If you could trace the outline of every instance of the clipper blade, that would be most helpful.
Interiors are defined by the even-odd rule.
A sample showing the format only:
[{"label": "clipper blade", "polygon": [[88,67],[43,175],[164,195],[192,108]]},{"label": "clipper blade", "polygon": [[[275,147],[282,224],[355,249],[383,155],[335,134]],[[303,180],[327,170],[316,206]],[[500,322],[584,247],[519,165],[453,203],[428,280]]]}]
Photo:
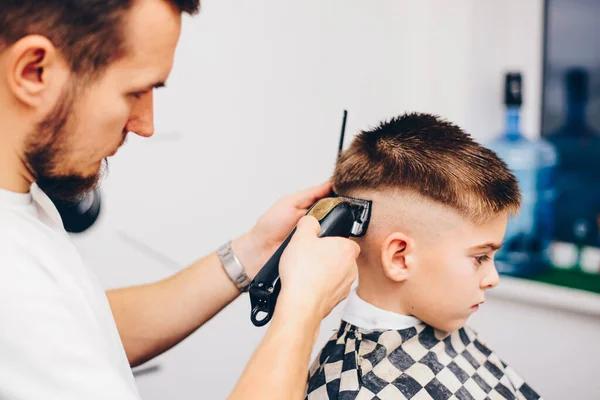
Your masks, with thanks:
[{"label": "clipper blade", "polygon": [[346,196],[339,195],[335,194],[335,196],[344,200],[351,205],[354,218],[354,224],[351,232],[351,236],[355,237],[359,237],[364,236],[367,230],[370,221],[372,206],[372,201]]}]

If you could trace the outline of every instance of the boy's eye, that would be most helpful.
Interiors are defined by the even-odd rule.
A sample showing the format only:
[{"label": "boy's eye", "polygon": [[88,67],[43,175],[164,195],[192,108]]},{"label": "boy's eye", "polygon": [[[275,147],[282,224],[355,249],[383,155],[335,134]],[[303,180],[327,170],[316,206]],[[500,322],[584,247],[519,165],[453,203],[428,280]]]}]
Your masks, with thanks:
[{"label": "boy's eye", "polygon": [[481,256],[475,257],[475,259],[478,265],[482,265],[485,262],[490,260],[490,257],[488,255],[485,255]]}]

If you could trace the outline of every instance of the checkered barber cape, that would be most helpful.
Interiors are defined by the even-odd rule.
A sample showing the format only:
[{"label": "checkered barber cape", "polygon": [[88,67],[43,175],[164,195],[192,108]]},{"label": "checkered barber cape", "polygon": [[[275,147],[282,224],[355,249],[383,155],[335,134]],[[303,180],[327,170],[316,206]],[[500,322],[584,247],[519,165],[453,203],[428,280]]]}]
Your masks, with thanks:
[{"label": "checkered barber cape", "polygon": [[489,399],[522,399],[529,400],[541,398],[517,373],[499,359],[497,355],[487,347],[474,331],[466,327],[449,334],[440,332],[425,324],[421,323],[417,326],[399,330],[363,330],[343,321],[340,327],[323,349],[310,368],[306,400],[339,399],[349,400],[426,399],[444,400],[449,399],[468,400]]}]

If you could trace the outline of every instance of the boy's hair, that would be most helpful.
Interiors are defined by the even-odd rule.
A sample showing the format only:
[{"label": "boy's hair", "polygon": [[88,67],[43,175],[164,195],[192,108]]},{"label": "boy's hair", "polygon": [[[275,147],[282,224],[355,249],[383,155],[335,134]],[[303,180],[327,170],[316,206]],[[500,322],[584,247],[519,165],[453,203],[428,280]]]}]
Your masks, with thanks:
[{"label": "boy's hair", "polygon": [[357,190],[375,190],[400,189],[419,194],[429,199],[450,207],[465,217],[477,223],[486,221],[502,211],[517,213],[520,206],[521,198],[517,180],[504,162],[492,151],[480,145],[456,125],[429,114],[409,113],[384,122],[372,130],[360,132],[349,147],[338,159],[333,178],[333,188],[339,194],[348,194]]},{"label": "boy's hair", "polygon": [[[0,0],[0,52],[27,35],[38,34],[47,37],[62,53],[68,62],[73,72],[85,76],[99,72],[122,54],[125,40],[122,33],[125,25],[124,17],[136,0]],[[195,14],[199,11],[200,0],[165,0],[183,13]]]}]

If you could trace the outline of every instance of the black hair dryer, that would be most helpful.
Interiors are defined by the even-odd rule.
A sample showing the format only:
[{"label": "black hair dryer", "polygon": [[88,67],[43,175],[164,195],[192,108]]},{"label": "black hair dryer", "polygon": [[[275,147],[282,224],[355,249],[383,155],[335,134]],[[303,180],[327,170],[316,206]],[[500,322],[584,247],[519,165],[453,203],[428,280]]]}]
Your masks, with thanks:
[{"label": "black hair dryer", "polygon": [[[326,198],[319,201],[306,213],[316,218],[321,226],[319,237],[332,236],[348,237],[353,236],[357,237],[365,234],[370,219],[371,201],[339,196]],[[281,289],[281,285],[279,273],[279,263],[282,255],[296,230],[294,229],[262,268],[251,283],[249,290],[251,305],[251,320],[254,325],[259,327],[267,324],[271,319],[275,309],[277,298]]]}]

